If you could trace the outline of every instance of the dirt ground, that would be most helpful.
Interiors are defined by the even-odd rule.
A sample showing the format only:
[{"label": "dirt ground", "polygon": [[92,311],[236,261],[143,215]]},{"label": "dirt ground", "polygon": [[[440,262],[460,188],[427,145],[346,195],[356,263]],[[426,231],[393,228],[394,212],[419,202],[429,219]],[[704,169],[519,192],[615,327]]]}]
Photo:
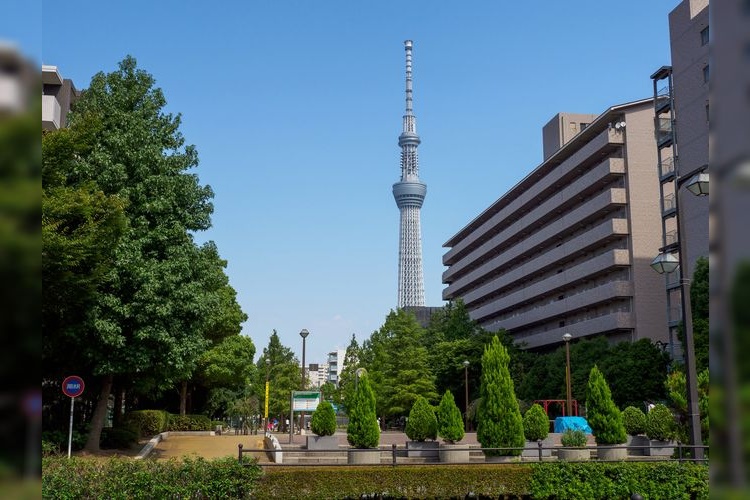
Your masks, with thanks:
[{"label": "dirt ground", "polygon": [[[245,449],[263,449],[263,435],[229,435],[225,434],[217,436],[170,436],[159,443],[151,453],[150,458],[160,459],[177,458],[185,456],[198,456],[208,459],[220,458],[228,456],[237,457],[238,453],[238,444],[242,444]],[[260,461],[267,461],[265,453],[251,453],[244,456],[257,456]]]}]

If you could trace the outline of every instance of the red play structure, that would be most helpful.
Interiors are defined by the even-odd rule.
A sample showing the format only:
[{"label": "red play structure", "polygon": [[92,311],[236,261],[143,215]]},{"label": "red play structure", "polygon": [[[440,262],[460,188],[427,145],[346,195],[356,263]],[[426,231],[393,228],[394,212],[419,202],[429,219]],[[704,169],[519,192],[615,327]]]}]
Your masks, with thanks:
[{"label": "red play structure", "polygon": [[561,416],[579,416],[578,405],[577,400],[573,399],[571,402],[572,411],[572,415],[566,415],[566,411],[567,401],[564,399],[546,399],[542,400],[535,400],[534,403],[540,404],[549,418],[549,412],[548,410],[550,406],[559,405],[561,412]]}]

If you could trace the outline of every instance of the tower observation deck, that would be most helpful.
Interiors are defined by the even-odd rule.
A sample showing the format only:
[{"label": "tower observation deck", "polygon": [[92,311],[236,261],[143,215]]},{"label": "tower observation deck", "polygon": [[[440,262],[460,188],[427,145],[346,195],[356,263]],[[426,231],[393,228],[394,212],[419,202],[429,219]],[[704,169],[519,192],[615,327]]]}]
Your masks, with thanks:
[{"label": "tower observation deck", "polygon": [[393,185],[393,195],[400,212],[399,255],[398,294],[398,308],[425,305],[422,255],[420,213],[426,194],[426,184],[420,181],[417,148],[421,141],[416,132],[416,118],[413,113],[412,101],[412,40],[404,41],[406,56],[406,109],[403,118],[403,130],[398,139],[398,143],[401,150],[401,180]]}]

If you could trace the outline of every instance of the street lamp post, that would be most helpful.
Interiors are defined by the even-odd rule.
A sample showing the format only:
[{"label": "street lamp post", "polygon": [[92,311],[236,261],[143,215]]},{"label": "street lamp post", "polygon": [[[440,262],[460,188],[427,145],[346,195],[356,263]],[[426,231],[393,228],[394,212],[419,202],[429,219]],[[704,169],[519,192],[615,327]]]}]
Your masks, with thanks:
[{"label": "street lamp post", "polygon": [[[305,360],[306,339],[310,332],[306,329],[302,329],[300,332],[303,341],[302,348],[302,365],[301,369],[302,375],[301,386],[301,390],[305,390],[306,386]],[[300,435],[304,434],[305,423],[304,425],[305,412],[301,412],[300,417]],[[291,422],[293,422],[293,415],[292,416]],[[293,427],[293,423],[291,424]]]},{"label": "street lamp post", "polygon": [[270,358],[266,357],[265,361],[266,369],[265,393],[264,416],[264,425],[265,427],[264,432],[268,430],[269,406],[269,382],[270,368],[271,362]]},{"label": "street lamp post", "polygon": [[566,408],[567,412],[566,416],[572,416],[572,397],[571,378],[570,355],[570,351],[569,346],[572,335],[569,333],[565,333],[562,337],[565,343],[566,351]]},{"label": "street lamp post", "polygon": [[465,431],[468,432],[469,428],[469,402],[468,379],[468,367],[470,363],[467,359],[463,361],[465,380]]},{"label": "street lamp post", "polygon": [[669,246],[660,249],[660,253],[652,262],[651,267],[660,274],[674,272],[680,266],[681,316],[685,337],[685,343],[683,347],[687,393],[687,403],[688,419],[690,426],[689,440],[693,450],[693,456],[696,461],[702,461],[704,457],[704,451],[702,445],[700,414],[698,403],[697,380],[693,335],[692,315],[690,293],[690,279],[686,276],[688,265],[681,265],[681,261],[687,254],[686,250],[684,218],[681,212],[680,193],[682,185],[687,183],[686,188],[692,193],[698,196],[705,196],[709,194],[709,179],[705,164],[684,176],[679,175],[679,165],[675,163],[675,210],[677,217],[678,242],[676,248]]}]

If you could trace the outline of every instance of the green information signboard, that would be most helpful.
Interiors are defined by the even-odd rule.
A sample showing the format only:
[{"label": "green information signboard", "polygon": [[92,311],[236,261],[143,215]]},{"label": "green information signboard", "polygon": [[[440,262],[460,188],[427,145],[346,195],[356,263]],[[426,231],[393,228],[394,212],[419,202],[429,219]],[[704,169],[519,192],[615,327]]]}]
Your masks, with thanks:
[{"label": "green information signboard", "polygon": [[309,391],[293,391],[292,396],[292,412],[310,412],[315,410],[320,401],[321,392]]}]

